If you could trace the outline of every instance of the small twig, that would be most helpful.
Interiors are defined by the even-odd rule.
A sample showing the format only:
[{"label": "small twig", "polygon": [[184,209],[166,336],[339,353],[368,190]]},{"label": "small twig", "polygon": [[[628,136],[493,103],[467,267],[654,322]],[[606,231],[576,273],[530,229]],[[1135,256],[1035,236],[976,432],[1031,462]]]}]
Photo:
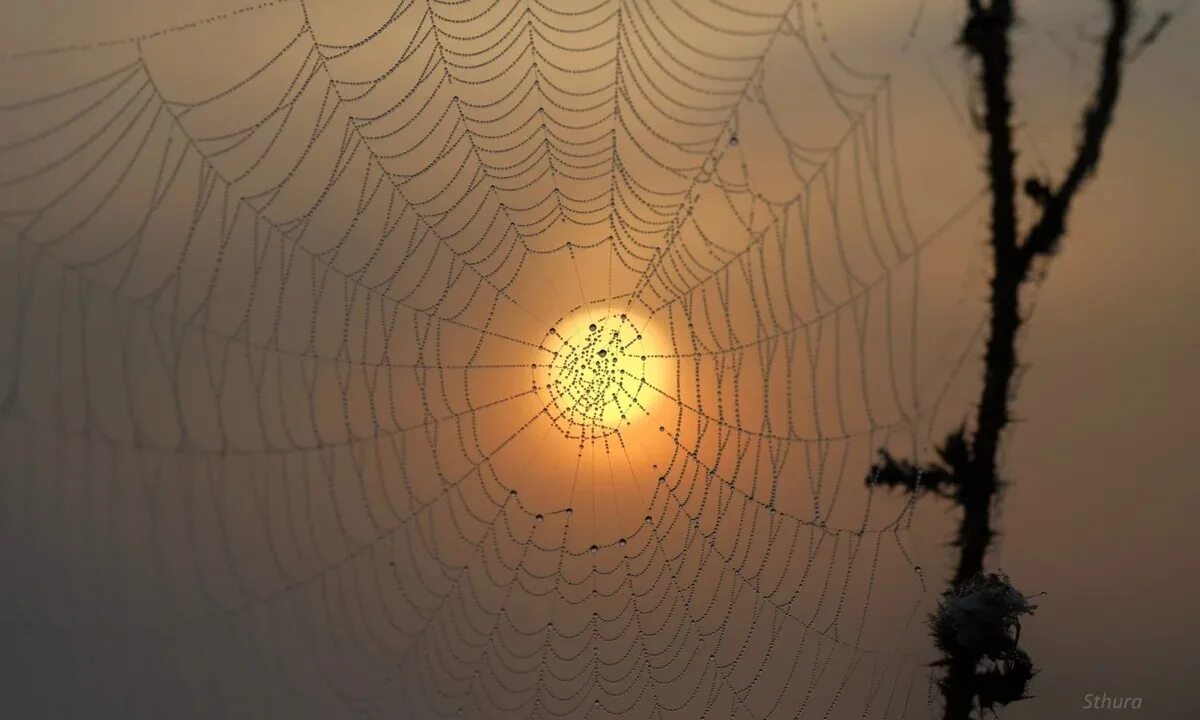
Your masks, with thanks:
[{"label": "small twig", "polygon": [[1165,29],[1174,19],[1174,14],[1169,11],[1162,11],[1155,19],[1155,21],[1139,40],[1129,54],[1129,61],[1132,62],[1138,59],[1147,48],[1158,40]]},{"label": "small twig", "polygon": [[1036,256],[1053,253],[1065,229],[1065,221],[1072,202],[1083,183],[1095,170],[1099,160],[1102,142],[1111,124],[1120,86],[1126,38],[1129,30],[1130,18],[1129,0],[1110,0],[1112,20],[1105,40],[1098,86],[1082,120],[1082,134],[1075,158],[1065,178],[1057,190],[1052,191],[1044,204],[1041,218],[1031,229],[1021,246],[1022,272],[1028,272],[1028,265]]}]

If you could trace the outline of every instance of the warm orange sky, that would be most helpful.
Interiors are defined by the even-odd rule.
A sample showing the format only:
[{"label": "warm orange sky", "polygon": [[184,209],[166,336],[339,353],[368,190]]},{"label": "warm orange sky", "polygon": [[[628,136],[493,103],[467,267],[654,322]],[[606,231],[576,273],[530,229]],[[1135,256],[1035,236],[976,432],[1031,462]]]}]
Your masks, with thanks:
[{"label": "warm orange sky", "polygon": [[[930,497],[915,504],[865,490],[862,480],[877,448],[919,453],[971,412],[987,273],[980,139],[967,120],[968,70],[953,42],[962,13],[958,0],[873,0],[755,3],[740,14],[718,2],[457,3],[209,0],[186,3],[54,1],[13,3],[0,12],[0,287],[0,365],[3,568],[12,585],[0,613],[18,637],[1,656],[16,708],[37,715],[55,695],[62,712],[105,716],[344,715],[526,717],[536,708],[572,717],[739,716],[927,717],[929,639],[921,622],[947,578],[954,517]],[[1021,638],[1042,671],[1012,718],[1086,717],[1085,693],[1142,696],[1151,718],[1191,718],[1195,707],[1195,487],[1187,439],[1198,394],[1195,196],[1200,164],[1192,129],[1200,122],[1200,18],[1185,1],[1142,2],[1140,31],[1163,9],[1178,13],[1159,41],[1132,62],[1098,176],[1078,201],[1063,250],[1049,265],[1019,351],[1027,364],[1006,449],[999,543],[987,560],[1027,592],[1044,592]],[[1023,174],[1062,168],[1094,73],[1093,38],[1104,26],[1098,1],[1022,2],[1014,89]]]}]

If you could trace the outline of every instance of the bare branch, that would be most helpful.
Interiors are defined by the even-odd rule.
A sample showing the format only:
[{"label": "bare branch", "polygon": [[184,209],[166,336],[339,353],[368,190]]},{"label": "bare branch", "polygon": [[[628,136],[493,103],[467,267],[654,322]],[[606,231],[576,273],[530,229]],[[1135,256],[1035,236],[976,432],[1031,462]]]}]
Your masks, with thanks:
[{"label": "bare branch", "polygon": [[[1108,0],[1112,21],[1104,42],[1098,86],[1083,115],[1080,143],[1062,182],[1056,189],[1048,179],[1028,178],[1020,188],[1035,204],[1039,214],[1024,241],[1018,243],[1014,141],[1011,122],[1012,104],[1009,89],[1011,66],[1010,32],[1015,20],[1012,0],[966,0],[968,13],[959,41],[978,61],[978,85],[982,93],[982,108],[972,114],[988,139],[987,173],[991,197],[991,242],[993,265],[989,303],[989,330],[984,360],[984,379],[973,430],[968,436],[962,428],[950,434],[939,452],[941,462],[920,466],[880,450],[880,461],[872,466],[867,484],[930,494],[953,500],[963,511],[955,544],[959,551],[958,566],[944,600],[986,579],[982,563],[994,536],[990,518],[1002,483],[998,471],[999,444],[1010,418],[1015,373],[1018,367],[1016,344],[1021,321],[1021,297],[1034,257],[1051,253],[1065,232],[1065,221],[1077,192],[1098,166],[1104,139],[1110,127],[1120,87],[1132,0]],[[951,642],[938,634],[946,674],[941,684],[945,720],[968,720],[977,708],[989,708],[1023,698],[1034,671],[1031,659],[1017,647],[1017,636],[998,654]],[[1151,43],[1169,20],[1160,19],[1142,42]],[[980,667],[985,656],[993,659],[993,667]]]},{"label": "bare branch", "polygon": [[1065,221],[1072,202],[1083,183],[1094,172],[1099,160],[1103,141],[1111,124],[1120,87],[1126,42],[1131,18],[1130,0],[1109,0],[1111,22],[1105,39],[1098,86],[1082,120],[1082,134],[1075,159],[1062,183],[1045,202],[1042,216],[1030,231],[1021,248],[1022,261],[1027,265],[1035,256],[1054,252],[1065,230]]},{"label": "bare branch", "polygon": [[1155,21],[1139,40],[1136,45],[1129,53],[1128,58],[1129,62],[1132,62],[1139,58],[1144,51],[1158,40],[1165,29],[1174,19],[1174,14],[1168,11],[1163,11],[1156,17]]}]

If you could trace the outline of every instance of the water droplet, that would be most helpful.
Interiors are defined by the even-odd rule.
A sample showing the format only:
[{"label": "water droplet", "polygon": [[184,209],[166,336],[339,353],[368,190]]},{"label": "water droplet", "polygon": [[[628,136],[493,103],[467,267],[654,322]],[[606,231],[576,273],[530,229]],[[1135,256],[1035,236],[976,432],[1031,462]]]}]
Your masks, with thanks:
[{"label": "water droplet", "polygon": [[[598,353],[599,357],[605,357],[607,354],[607,350],[605,349],[600,349]],[[615,357],[614,360],[615,362]]]},{"label": "water droplet", "polygon": [[568,507],[568,508],[565,509],[565,513],[568,515],[572,515],[573,513],[573,509]]},{"label": "water droplet", "polygon": [[646,515],[644,519],[644,523],[648,525],[652,523],[652,518],[650,515]]},{"label": "water droplet", "polygon": [[544,516],[541,514],[537,514],[535,517],[535,522],[540,523],[544,522]]},{"label": "water droplet", "polygon": [[589,331],[594,332],[598,329],[596,324],[592,322],[589,326]]},{"label": "water droplet", "polygon": [[620,547],[624,547],[627,545],[627,541],[625,538],[621,538],[620,540],[619,538],[618,544]]},{"label": "water droplet", "polygon": [[552,327],[551,329],[550,327],[549,334],[551,335],[555,335],[557,334],[556,329]]},{"label": "water droplet", "polygon": [[595,545],[593,545],[589,548],[589,552],[593,555],[597,555],[599,547]]}]

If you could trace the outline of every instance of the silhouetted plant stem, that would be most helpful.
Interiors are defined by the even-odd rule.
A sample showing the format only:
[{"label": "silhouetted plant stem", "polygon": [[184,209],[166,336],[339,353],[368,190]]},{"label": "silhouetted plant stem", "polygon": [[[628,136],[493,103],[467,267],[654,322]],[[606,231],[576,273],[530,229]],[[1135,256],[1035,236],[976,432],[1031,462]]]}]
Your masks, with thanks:
[{"label": "silhouetted plant stem", "polygon": [[944,719],[949,720],[968,720],[976,705],[976,693],[974,689],[974,677],[981,658],[977,654],[968,652],[948,653],[944,662],[946,675],[940,685],[944,702]]},{"label": "silhouetted plant stem", "polygon": [[[984,573],[984,559],[994,536],[990,518],[999,493],[998,455],[1003,433],[1009,421],[1017,359],[1016,343],[1021,323],[1021,292],[1038,257],[1053,255],[1066,229],[1066,219],[1077,192],[1096,168],[1119,94],[1126,41],[1130,28],[1131,0],[1107,0],[1111,22],[1103,44],[1098,85],[1082,117],[1080,141],[1062,182],[1054,187],[1048,179],[1028,177],[1022,189],[1038,209],[1026,235],[1020,237],[1017,207],[1016,155],[1011,120],[1013,105],[1009,88],[1012,64],[1010,34],[1016,20],[1012,0],[967,0],[968,14],[958,41],[978,63],[978,85],[984,107],[975,117],[988,142],[986,169],[991,197],[990,232],[993,266],[989,302],[989,327],[984,358],[984,376],[973,432],[962,428],[950,433],[938,451],[940,462],[919,467],[881,450],[881,462],[873,467],[866,482],[951,498],[963,510],[955,545],[960,549],[956,573],[932,621],[945,670],[941,683],[946,720],[969,720],[976,707],[991,708],[1023,698],[1035,671],[1029,657],[1018,647],[1019,617],[1033,609],[1002,575]],[[1144,38],[1138,52],[1157,37],[1170,16],[1164,16]]]},{"label": "silhouetted plant stem", "polygon": [[990,524],[991,501],[998,489],[996,460],[1001,434],[1008,421],[1009,394],[1016,362],[1015,343],[1019,323],[1019,290],[1024,278],[1016,242],[1015,164],[1010,117],[1012,108],[1008,85],[1011,66],[1009,34],[1014,19],[1010,0],[995,0],[986,10],[979,0],[969,0],[970,12],[959,41],[980,59],[979,82],[984,98],[983,128],[989,139],[987,168],[991,195],[991,240],[994,264],[990,302],[990,325],[985,356],[985,376],[966,476],[960,479],[959,502],[964,511],[957,542],[961,556],[953,583],[959,585],[982,571],[984,555],[993,535]]},{"label": "silhouetted plant stem", "polygon": [[985,6],[981,0],[968,0],[968,16],[959,42],[979,60],[979,84],[984,96],[983,129],[988,138],[988,174],[991,197],[991,242],[993,258],[990,304],[990,325],[984,361],[984,379],[966,476],[961,478],[958,500],[964,511],[957,542],[961,554],[953,583],[956,587],[983,572],[983,559],[993,537],[990,521],[992,505],[1000,485],[997,472],[997,458],[1002,433],[1008,422],[1013,377],[1017,366],[1016,339],[1021,322],[1020,307],[1021,290],[1029,278],[1029,269],[1037,256],[1053,254],[1066,228],[1066,217],[1076,193],[1098,164],[1103,140],[1110,125],[1120,85],[1123,53],[1130,20],[1130,0],[1109,0],[1111,22],[1102,53],[1099,84],[1082,120],[1082,135],[1075,158],[1058,189],[1049,188],[1043,181],[1031,177],[1024,186],[1029,197],[1039,204],[1042,211],[1022,243],[1017,240],[1015,157],[1011,124],[1012,104],[1009,92],[1011,70],[1010,33],[1015,19],[1011,0],[994,0]]}]

